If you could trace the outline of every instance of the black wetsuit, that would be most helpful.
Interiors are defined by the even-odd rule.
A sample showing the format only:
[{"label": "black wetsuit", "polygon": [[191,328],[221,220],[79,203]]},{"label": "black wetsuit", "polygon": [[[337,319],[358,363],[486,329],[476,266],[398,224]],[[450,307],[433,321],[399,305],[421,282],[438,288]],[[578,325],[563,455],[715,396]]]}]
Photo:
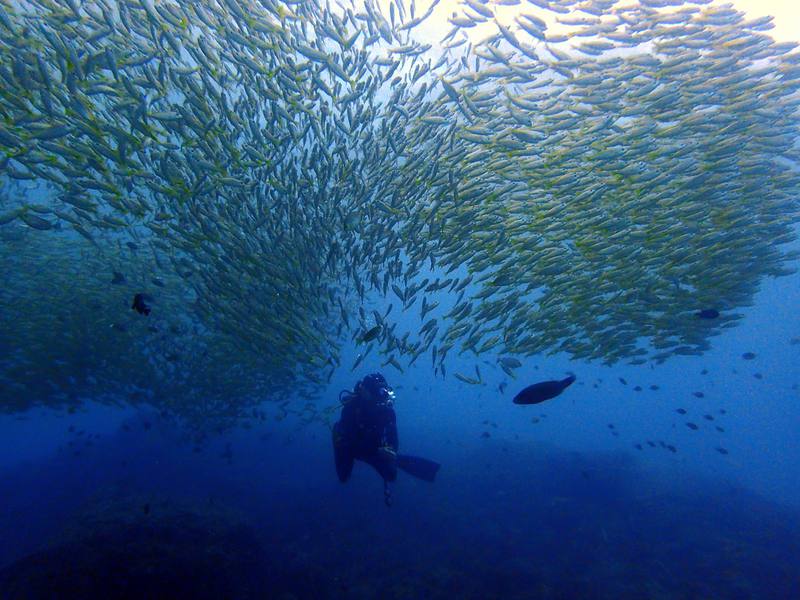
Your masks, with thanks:
[{"label": "black wetsuit", "polygon": [[[352,394],[345,398],[340,420],[334,425],[333,432],[334,451],[337,474],[341,482],[345,482],[350,476],[355,458],[372,465],[386,481],[395,481],[397,474],[397,470],[395,453],[398,449],[398,439],[395,412],[390,403],[378,403],[363,399],[357,395]],[[393,452],[380,449],[389,447]]]}]

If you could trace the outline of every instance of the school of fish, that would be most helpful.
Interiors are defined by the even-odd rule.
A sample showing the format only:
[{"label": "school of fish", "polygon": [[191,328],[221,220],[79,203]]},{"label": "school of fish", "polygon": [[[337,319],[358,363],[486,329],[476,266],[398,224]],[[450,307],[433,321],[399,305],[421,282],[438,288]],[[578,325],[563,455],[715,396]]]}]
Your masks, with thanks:
[{"label": "school of fish", "polygon": [[[450,16],[442,39],[426,39],[419,32],[446,7],[395,0],[387,3],[309,0],[0,0],[0,311],[0,381],[7,391],[4,411],[121,391],[187,414],[242,416],[257,399],[306,398],[303,414],[317,419],[313,393],[339,369],[354,369],[373,352],[398,372],[419,361],[445,377],[448,356],[490,356],[510,375],[522,357],[563,351],[576,358],[637,364],[707,351],[710,337],[735,324],[764,277],[790,273],[800,185],[800,54],[796,45],[770,38],[771,18],[748,19],[730,5],[701,0],[464,0]],[[147,313],[130,309],[133,298],[147,298]],[[355,365],[341,357],[355,344]]]}]

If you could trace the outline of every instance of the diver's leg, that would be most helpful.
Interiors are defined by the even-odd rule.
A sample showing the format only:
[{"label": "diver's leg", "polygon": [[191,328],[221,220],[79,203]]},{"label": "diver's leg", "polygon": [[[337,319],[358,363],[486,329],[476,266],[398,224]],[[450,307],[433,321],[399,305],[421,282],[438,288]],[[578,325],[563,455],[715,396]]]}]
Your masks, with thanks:
[{"label": "diver's leg", "polygon": [[339,432],[339,423],[337,422],[333,428],[333,441],[335,464],[338,477],[341,482],[346,482],[349,478],[353,468],[354,458],[351,449],[345,444],[343,439]]},{"label": "diver's leg", "polygon": [[363,460],[375,468],[384,480],[389,481],[395,481],[397,476],[396,454],[379,450],[363,459]]}]

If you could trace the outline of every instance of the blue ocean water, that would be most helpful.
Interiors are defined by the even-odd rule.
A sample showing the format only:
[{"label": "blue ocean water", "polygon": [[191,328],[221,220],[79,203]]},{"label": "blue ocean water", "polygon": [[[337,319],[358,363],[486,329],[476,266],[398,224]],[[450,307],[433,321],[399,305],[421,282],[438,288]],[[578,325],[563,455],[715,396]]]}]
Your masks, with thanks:
[{"label": "blue ocean water", "polygon": [[[0,420],[0,561],[3,598],[186,597],[279,598],[793,598],[800,592],[800,448],[796,441],[800,412],[796,306],[799,276],[766,281],[741,325],[716,338],[706,356],[677,358],[657,367],[605,367],[553,358],[525,361],[515,382],[489,369],[484,388],[432,378],[427,368],[413,369],[400,376],[385,372],[395,390],[401,450],[438,460],[442,466],[435,483],[421,482],[401,473],[392,487],[393,506],[384,506],[381,479],[369,466],[359,463],[346,485],[335,478],[329,429],[317,423],[305,427],[292,415],[278,421],[268,404],[263,421],[196,440],[176,420],[152,410],[88,405],[75,413],[35,409]],[[513,406],[510,395],[530,381],[561,376],[567,369],[577,374],[577,382],[557,398],[538,406]],[[360,375],[343,372],[328,386],[331,399]],[[496,388],[501,379],[509,382],[504,394]],[[364,375],[380,365],[365,364]]]},{"label": "blue ocean water", "polygon": [[[236,2],[121,2],[112,11],[68,0],[46,18],[16,10],[27,3],[0,2],[0,109],[0,599],[219,598],[487,599],[800,598],[800,334],[798,273],[772,279],[783,251],[798,250],[795,185],[798,54],[763,37],[768,21],[737,29],[742,18],[715,4],[703,25],[680,27],[680,18],[650,11],[680,2],[643,0],[611,43],[587,41],[585,56],[599,57],[606,45],[621,53],[583,63],[545,43],[535,17],[524,26],[536,48],[503,29],[494,45],[455,39],[453,64],[428,55],[403,29],[398,2],[387,16],[324,14],[309,2],[251,2],[252,20]],[[338,419],[340,392],[381,371],[394,391],[400,450],[441,464],[432,483],[402,472],[388,485],[363,461],[344,484],[337,479],[330,423]],[[726,291],[707,351],[656,361],[602,363],[613,351],[592,324],[626,334],[645,323],[653,341],[691,351],[707,340],[699,316],[710,289]],[[427,293],[433,280],[472,277],[466,299],[505,295],[522,332],[492,328],[497,315],[459,317],[461,333],[448,339],[444,314],[461,301],[449,283]],[[531,355],[512,370],[500,365],[547,333],[546,349],[597,344],[597,361],[572,360],[568,353]],[[602,30],[603,2],[563,1],[546,18],[572,11],[572,26]],[[538,404],[518,405],[512,400],[526,385],[575,376],[562,394]],[[418,363],[408,365],[411,345],[434,313],[439,320]],[[659,44],[663,57],[637,56],[625,45],[643,30],[643,46]],[[553,282],[557,290],[540,325],[532,309]],[[528,248],[545,230],[555,239],[537,255]],[[579,326],[552,320],[560,300]],[[715,90],[688,67],[718,71]],[[477,85],[480,57],[486,70],[505,77]],[[653,313],[633,325],[630,306],[645,306]],[[425,300],[401,313],[400,306],[425,287]],[[419,188],[404,205],[398,183]],[[631,97],[614,105],[614,87],[623,85]],[[626,268],[639,259],[655,265],[650,272]],[[747,90],[739,63],[756,72]],[[580,278],[574,298],[563,273]],[[197,32],[219,34],[207,47]],[[618,312],[614,300],[637,296]],[[191,24],[178,8],[193,6]]]}]

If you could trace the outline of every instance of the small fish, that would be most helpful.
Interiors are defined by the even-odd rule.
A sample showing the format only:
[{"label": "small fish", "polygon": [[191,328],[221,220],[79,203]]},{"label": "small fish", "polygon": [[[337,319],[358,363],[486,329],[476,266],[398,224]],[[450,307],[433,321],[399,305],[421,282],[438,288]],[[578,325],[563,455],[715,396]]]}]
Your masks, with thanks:
[{"label": "small fish", "polygon": [[743,359],[748,360],[752,360],[756,358],[756,354],[752,352],[746,352],[741,355]]},{"label": "small fish", "polygon": [[707,369],[703,369],[701,372],[701,375],[705,375],[708,374],[708,370]]},{"label": "small fish", "polygon": [[373,340],[377,338],[380,334],[382,329],[380,325],[377,325],[365,332],[362,336],[360,342],[368,342]]},{"label": "small fish", "polygon": [[702,398],[704,397],[704,393],[700,391],[695,391],[697,392],[693,392],[693,395],[698,398]]},{"label": "small fish", "polygon": [[143,507],[143,512],[145,515],[149,515],[151,508],[149,503],[145,503]]},{"label": "small fish", "polygon": [[712,308],[708,309],[704,309],[694,314],[696,317],[704,319],[714,319],[718,318],[720,314],[718,310]]},{"label": "small fish", "polygon": [[696,424],[691,422],[688,422],[686,423],[687,427],[688,427],[693,430],[698,430],[699,428]]},{"label": "small fish", "polygon": [[635,448],[640,451],[643,450],[643,446],[639,443],[637,443],[636,445],[635,443]]},{"label": "small fish", "polygon": [[627,385],[627,381],[624,378],[620,377],[619,376],[619,380],[623,385]]},{"label": "small fish", "polygon": [[670,452],[675,453],[677,452],[676,446],[669,444],[665,446]]},{"label": "small fish", "polygon": [[758,373],[754,373],[753,377],[760,380],[763,379],[763,375],[762,374],[757,372]]},{"label": "small fish", "polygon": [[490,433],[486,431],[485,431],[481,434],[481,438],[483,438],[485,439],[490,437]]},{"label": "small fish", "polygon": [[709,414],[705,414],[703,417],[707,420],[712,421],[714,420],[714,418],[713,416]]},{"label": "small fish", "polygon": [[498,387],[498,388],[502,395],[504,393],[507,386],[507,382],[501,382]]},{"label": "small fish", "polygon": [[521,366],[521,362],[517,359],[512,357],[505,357],[497,360],[501,363],[501,365],[506,367],[510,369],[518,368]]},{"label": "small fish", "polygon": [[680,408],[676,410],[676,412],[682,415],[686,414],[687,411],[685,409],[681,408]]},{"label": "small fish", "polygon": [[636,392],[642,391],[642,387],[638,385],[633,388]]},{"label": "small fish", "polygon": [[559,395],[570,385],[577,379],[574,375],[571,375],[561,381],[555,380],[545,381],[526,387],[514,397],[513,402],[516,404],[521,404],[525,405],[532,404],[537,404],[553,398]]},{"label": "small fish", "polygon": [[719,432],[725,432],[725,430],[724,428],[720,426],[716,426],[715,429]]},{"label": "small fish", "polygon": [[113,271],[113,277],[111,283],[117,285],[123,284],[127,281],[126,280],[123,274],[119,272],[115,271]]},{"label": "small fish", "polygon": [[717,447],[716,450],[721,454],[725,455],[729,454],[728,450],[722,447]]},{"label": "small fish", "polygon": [[147,316],[149,316],[151,309],[146,303],[146,299],[148,301],[151,299],[145,294],[141,293],[137,293],[134,297],[131,309],[134,310],[138,313]]},{"label": "small fish", "polygon": [[655,442],[651,441],[652,440],[647,440],[647,444],[651,447],[655,448],[656,446]]},{"label": "small fish", "polygon": [[659,389],[660,389],[659,386],[654,384],[649,386],[649,389],[655,391]]},{"label": "small fish", "polygon": [[164,287],[165,285],[163,280],[157,277],[153,277],[152,279],[151,277],[151,282],[155,285],[159,287]]}]

